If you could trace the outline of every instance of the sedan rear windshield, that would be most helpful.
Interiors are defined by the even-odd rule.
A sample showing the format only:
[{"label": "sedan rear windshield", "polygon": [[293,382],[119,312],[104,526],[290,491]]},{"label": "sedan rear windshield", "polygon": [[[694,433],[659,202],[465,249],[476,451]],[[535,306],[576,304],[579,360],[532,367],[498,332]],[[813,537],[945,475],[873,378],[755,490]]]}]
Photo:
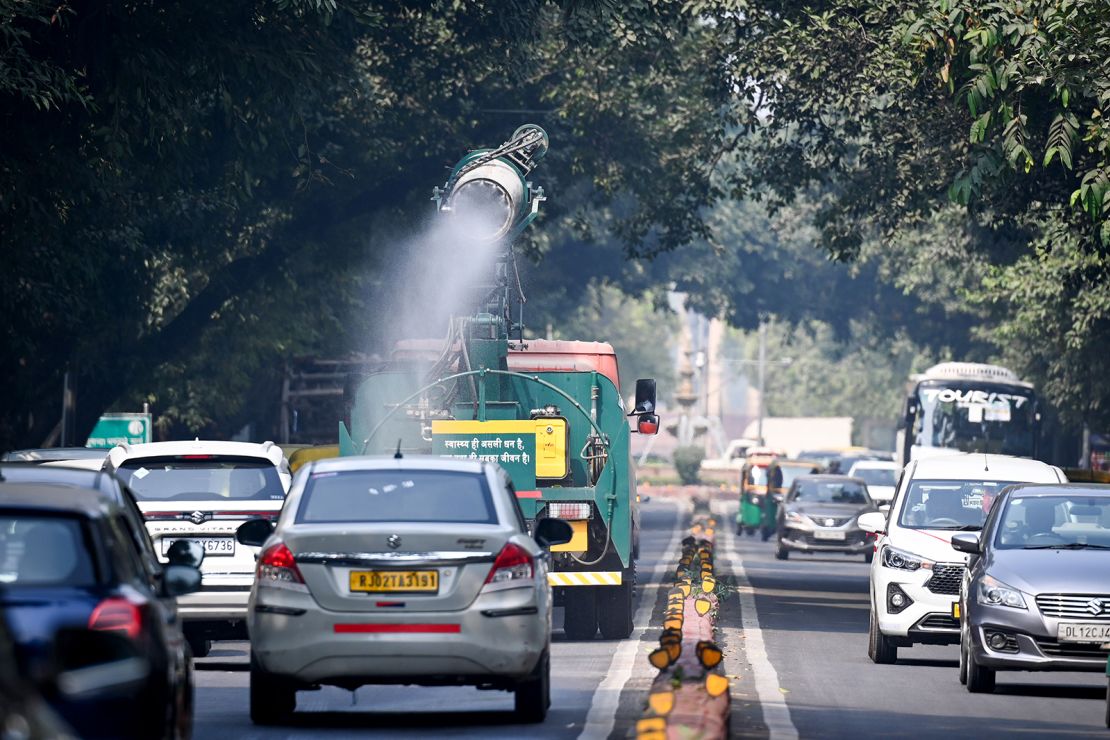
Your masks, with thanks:
[{"label": "sedan rear windshield", "polygon": [[130,487],[138,500],[155,502],[180,500],[195,501],[282,500],[286,495],[276,466],[266,459],[198,455],[134,459],[123,462],[116,475]]},{"label": "sedan rear windshield", "polygon": [[81,520],[73,517],[60,517],[0,512],[0,584],[19,586],[74,586],[81,587],[95,585],[97,580],[93,564],[94,560],[85,528]]},{"label": "sedan rear windshield", "polygon": [[992,503],[1003,488],[1014,483],[1006,481],[914,480],[910,486],[901,510],[899,525],[905,528],[951,530],[980,530]]},{"label": "sedan rear windshield", "polygon": [[306,483],[297,517],[298,523],[357,522],[497,523],[496,512],[484,476],[448,471],[361,470],[357,471],[325,472],[312,475]]},{"label": "sedan rear windshield", "polygon": [[893,487],[896,482],[895,472],[893,469],[881,468],[857,468],[852,475],[863,480],[869,486],[884,486]]}]

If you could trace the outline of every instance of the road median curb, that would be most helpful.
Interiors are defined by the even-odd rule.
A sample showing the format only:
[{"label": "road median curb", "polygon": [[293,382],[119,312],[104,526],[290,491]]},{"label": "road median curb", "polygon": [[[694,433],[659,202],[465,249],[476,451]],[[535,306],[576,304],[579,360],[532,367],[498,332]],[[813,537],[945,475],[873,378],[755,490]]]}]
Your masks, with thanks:
[{"label": "road median curb", "polygon": [[636,726],[636,737],[642,740],[662,740],[672,738],[727,738],[730,709],[729,681],[721,669],[722,652],[716,642],[716,623],[720,602],[720,590],[714,564],[714,546],[717,521],[707,510],[695,511],[688,535],[682,542],[682,553],[675,568],[672,587],[668,591],[659,647],[649,653],[648,660],[659,672],[653,681],[644,713]]}]

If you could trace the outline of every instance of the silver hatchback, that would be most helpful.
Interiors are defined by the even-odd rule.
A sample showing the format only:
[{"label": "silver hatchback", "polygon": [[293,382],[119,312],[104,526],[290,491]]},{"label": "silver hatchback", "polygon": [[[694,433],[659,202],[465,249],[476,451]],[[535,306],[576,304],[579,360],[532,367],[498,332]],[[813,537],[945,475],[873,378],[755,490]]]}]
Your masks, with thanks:
[{"label": "silver hatchback", "polygon": [[569,541],[572,531],[562,520],[542,520],[530,537],[506,474],[496,465],[439,458],[387,458],[351,457],[311,462],[298,472],[276,526],[265,520],[250,521],[239,528],[239,542],[262,546],[246,619],[251,642],[250,710],[254,723],[282,723],[295,710],[297,690],[327,684],[353,689],[366,684],[472,685],[514,691],[516,713],[525,721],[543,721],[550,701],[549,658],[552,600],[547,578],[547,547]]}]

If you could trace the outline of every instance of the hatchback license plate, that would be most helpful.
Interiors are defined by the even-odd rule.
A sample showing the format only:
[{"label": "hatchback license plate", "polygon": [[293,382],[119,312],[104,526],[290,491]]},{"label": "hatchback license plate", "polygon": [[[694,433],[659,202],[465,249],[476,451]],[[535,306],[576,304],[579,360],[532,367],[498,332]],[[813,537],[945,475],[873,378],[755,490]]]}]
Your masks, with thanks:
[{"label": "hatchback license plate", "polygon": [[350,573],[349,585],[351,592],[374,593],[438,593],[439,572],[435,570],[425,570],[423,571],[354,571]]},{"label": "hatchback license plate", "polygon": [[1063,623],[1058,626],[1058,642],[1102,643],[1110,642],[1110,624],[1099,624]]},{"label": "hatchback license plate", "polygon": [[197,542],[202,545],[206,556],[234,556],[236,548],[236,542],[234,538],[228,537],[197,537],[195,538],[165,538],[161,539],[162,555],[166,556],[173,543],[180,540]]},{"label": "hatchback license plate", "polygon": [[844,531],[838,530],[821,530],[819,529],[814,531],[814,538],[818,540],[840,541],[844,541],[846,537]]}]

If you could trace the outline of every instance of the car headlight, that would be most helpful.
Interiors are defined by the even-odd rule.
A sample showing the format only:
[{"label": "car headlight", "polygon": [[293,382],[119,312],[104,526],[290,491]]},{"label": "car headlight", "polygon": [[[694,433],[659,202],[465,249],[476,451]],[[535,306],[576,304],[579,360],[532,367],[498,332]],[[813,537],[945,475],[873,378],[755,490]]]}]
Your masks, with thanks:
[{"label": "car headlight", "polygon": [[988,575],[983,577],[977,584],[977,602],[982,605],[999,606],[1005,606],[1017,609],[1027,609],[1027,605],[1021,592]]},{"label": "car headlight", "polygon": [[883,547],[881,554],[881,561],[883,566],[895,569],[907,571],[915,571],[922,568],[932,568],[933,562],[912,553],[892,547],[888,545]]},{"label": "car headlight", "polygon": [[808,523],[806,517],[796,512],[792,511],[785,512],[785,520],[793,523],[804,524]]}]

